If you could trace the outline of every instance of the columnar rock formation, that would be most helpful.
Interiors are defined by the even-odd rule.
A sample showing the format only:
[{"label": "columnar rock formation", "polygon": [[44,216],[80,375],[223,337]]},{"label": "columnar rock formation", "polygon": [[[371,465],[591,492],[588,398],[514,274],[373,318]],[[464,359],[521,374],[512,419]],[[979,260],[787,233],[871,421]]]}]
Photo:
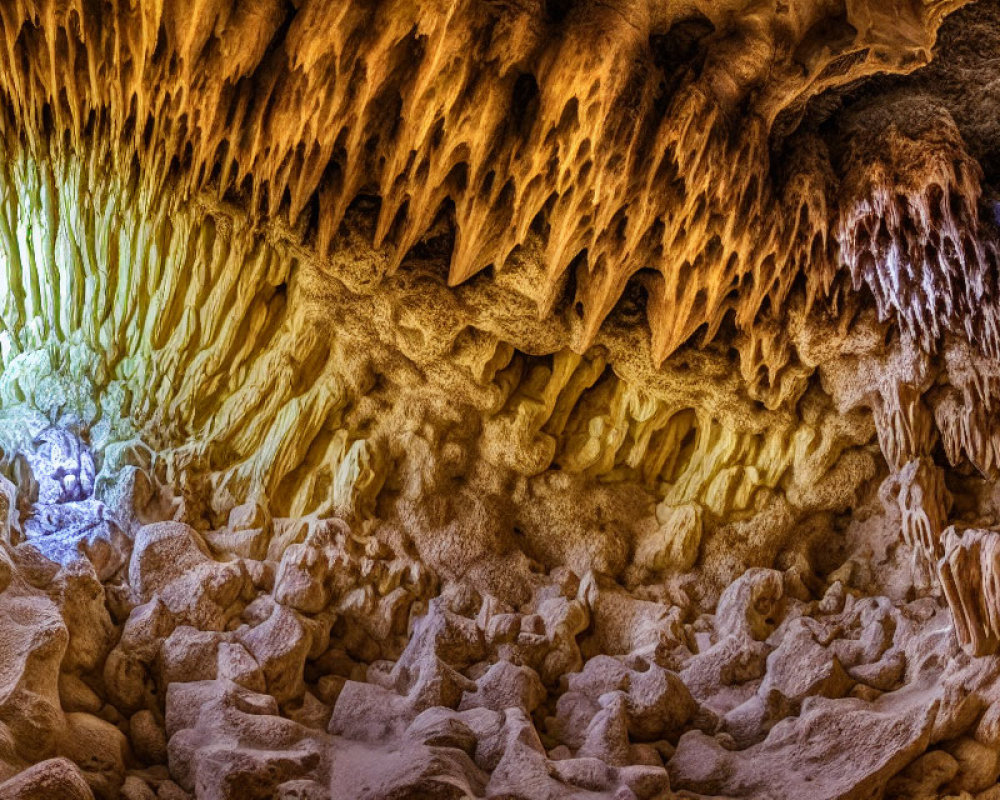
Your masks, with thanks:
[{"label": "columnar rock formation", "polygon": [[0,15],[0,800],[38,798],[526,798],[1000,798],[1000,337],[1000,98],[1000,2],[925,1],[415,0],[8,0]]}]

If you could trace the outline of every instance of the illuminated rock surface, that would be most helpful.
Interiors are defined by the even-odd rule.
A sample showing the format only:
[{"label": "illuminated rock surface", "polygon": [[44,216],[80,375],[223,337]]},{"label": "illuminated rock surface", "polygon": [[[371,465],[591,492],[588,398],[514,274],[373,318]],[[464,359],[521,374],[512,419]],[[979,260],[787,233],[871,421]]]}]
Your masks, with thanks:
[{"label": "illuminated rock surface", "polygon": [[1000,237],[1000,2],[952,0],[789,2],[317,0],[8,0],[0,15],[0,799],[339,798],[942,798],[1000,800]]}]

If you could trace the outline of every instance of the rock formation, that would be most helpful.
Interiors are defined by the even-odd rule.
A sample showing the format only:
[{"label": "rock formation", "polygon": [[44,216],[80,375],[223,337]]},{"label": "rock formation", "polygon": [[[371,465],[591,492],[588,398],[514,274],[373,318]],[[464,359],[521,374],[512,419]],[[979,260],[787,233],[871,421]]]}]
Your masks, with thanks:
[{"label": "rock formation", "polygon": [[1000,0],[450,0],[3,0],[0,12],[0,800],[543,798],[826,800],[1000,800],[1000,438]]}]

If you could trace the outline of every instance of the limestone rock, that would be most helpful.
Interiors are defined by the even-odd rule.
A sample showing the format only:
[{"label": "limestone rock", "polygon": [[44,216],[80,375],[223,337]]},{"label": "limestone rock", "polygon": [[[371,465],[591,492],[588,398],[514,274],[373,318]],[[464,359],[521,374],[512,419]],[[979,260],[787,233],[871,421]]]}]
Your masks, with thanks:
[{"label": "limestone rock", "polygon": [[57,797],[61,800],[93,800],[94,795],[77,766],[67,759],[62,757],[41,761],[0,785],[0,798],[7,800],[49,800]]},{"label": "limestone rock", "polygon": [[452,0],[5,1],[0,9],[0,798],[269,799],[452,797],[659,799],[674,796],[996,800],[1000,745],[1000,206],[1000,1],[746,0]]},{"label": "limestone rock", "polygon": [[[935,708],[920,703],[901,711],[868,706],[860,701],[834,701],[819,699],[809,704],[800,716],[783,721],[773,728],[765,741],[745,750],[735,752],[723,749],[715,740],[698,731],[684,734],[669,765],[672,787],[701,793],[764,799],[784,791],[818,799],[860,797],[881,793],[891,776],[926,747]],[[821,773],[813,772],[807,765],[820,759],[825,765]],[[834,716],[840,721],[835,726],[826,723]]]}]

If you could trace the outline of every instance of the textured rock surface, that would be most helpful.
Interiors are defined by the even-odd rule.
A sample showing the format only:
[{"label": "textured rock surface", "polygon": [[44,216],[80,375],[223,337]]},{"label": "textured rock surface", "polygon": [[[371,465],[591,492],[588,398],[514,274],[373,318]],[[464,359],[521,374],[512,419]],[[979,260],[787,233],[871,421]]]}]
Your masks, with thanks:
[{"label": "textured rock surface", "polygon": [[0,4],[0,798],[614,798],[1000,798],[1000,423],[1000,127],[998,2],[565,0],[521,1],[14,0]]}]

